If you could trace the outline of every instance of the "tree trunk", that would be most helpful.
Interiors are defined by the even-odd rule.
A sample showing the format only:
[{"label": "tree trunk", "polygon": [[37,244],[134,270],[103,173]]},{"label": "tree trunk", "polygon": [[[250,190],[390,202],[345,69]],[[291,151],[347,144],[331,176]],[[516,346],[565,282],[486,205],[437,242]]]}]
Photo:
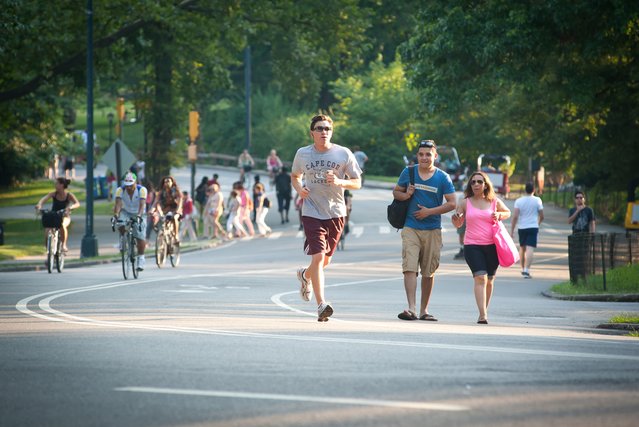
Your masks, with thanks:
[{"label": "tree trunk", "polygon": [[170,37],[159,25],[150,31],[153,48],[153,63],[155,75],[155,90],[148,121],[149,125],[148,133],[151,137],[149,165],[149,178],[154,185],[158,185],[162,177],[170,174],[171,162],[171,142],[174,138],[175,120],[172,80],[172,61]]}]

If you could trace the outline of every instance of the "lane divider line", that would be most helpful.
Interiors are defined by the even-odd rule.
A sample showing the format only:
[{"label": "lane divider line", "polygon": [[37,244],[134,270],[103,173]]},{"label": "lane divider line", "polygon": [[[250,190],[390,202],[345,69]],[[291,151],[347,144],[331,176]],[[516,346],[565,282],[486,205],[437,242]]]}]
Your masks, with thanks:
[{"label": "lane divider line", "polygon": [[370,406],[437,411],[467,411],[471,409],[467,406],[437,403],[368,399],[341,397],[329,397],[285,394],[242,392],[238,392],[219,390],[203,390],[149,387],[131,387],[119,387],[114,389],[115,391],[139,393],[147,393],[173,395],[204,397],[247,399],[270,400],[343,405]]}]

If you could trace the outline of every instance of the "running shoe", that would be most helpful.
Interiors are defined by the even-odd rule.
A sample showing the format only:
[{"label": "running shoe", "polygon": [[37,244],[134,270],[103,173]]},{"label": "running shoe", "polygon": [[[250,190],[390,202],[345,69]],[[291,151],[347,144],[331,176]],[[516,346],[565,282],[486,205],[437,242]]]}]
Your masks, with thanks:
[{"label": "running shoe", "polygon": [[145,267],[145,258],[143,257],[138,257],[138,265],[137,267],[138,271],[143,271]]},{"label": "running shoe", "polygon": [[333,313],[333,309],[329,302],[325,303],[320,303],[318,307],[318,320],[319,322],[323,322],[328,321],[328,319]]},{"label": "running shoe", "polygon": [[532,279],[532,276],[527,272],[523,272],[521,273],[525,280],[526,279]]},{"label": "running shoe", "polygon": [[312,288],[312,283],[310,279],[305,279],[304,274],[307,268],[301,268],[297,270],[297,277],[301,284],[300,289],[300,295],[303,301],[310,301],[313,293]]}]

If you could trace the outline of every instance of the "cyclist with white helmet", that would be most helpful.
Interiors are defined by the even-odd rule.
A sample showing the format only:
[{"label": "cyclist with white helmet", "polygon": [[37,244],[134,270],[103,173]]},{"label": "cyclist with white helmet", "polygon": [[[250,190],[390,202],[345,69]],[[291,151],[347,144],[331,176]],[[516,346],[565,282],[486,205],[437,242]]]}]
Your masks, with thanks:
[{"label": "cyclist with white helmet", "polygon": [[[146,207],[147,189],[140,184],[136,184],[137,178],[134,173],[128,172],[124,178],[124,185],[117,188],[115,195],[114,216],[115,220],[121,220],[125,223],[130,217],[137,218],[140,227],[133,227],[133,235],[137,241],[137,246],[139,255],[138,260],[138,269],[143,270],[145,266],[145,257],[144,255],[146,244],[145,238],[146,234]],[[125,229],[122,224],[119,228],[121,234],[125,233]]]}]

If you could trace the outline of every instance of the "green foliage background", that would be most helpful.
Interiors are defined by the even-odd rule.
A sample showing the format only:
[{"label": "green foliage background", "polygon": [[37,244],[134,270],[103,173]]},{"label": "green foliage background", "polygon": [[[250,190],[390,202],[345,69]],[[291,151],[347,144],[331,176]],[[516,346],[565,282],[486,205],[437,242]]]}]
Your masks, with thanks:
[{"label": "green foliage background", "polygon": [[[629,179],[638,175],[639,97],[639,2],[604,0],[529,2],[438,0],[433,1],[339,0],[289,2],[284,0],[233,0],[135,1],[95,2],[95,72],[98,143],[106,147],[104,115],[114,109],[116,97],[125,97],[130,114],[138,119],[128,143],[142,150],[153,178],[185,159],[188,110],[201,112],[201,137],[197,144],[204,150],[237,155],[245,144],[244,51],[250,45],[252,64],[252,153],[262,158],[274,147],[284,160],[291,160],[298,147],[309,143],[308,121],[316,112],[325,111],[335,118],[335,142],[351,147],[358,145],[369,155],[368,173],[379,175],[397,175],[417,141],[426,137],[456,147],[464,164],[474,169],[479,153],[510,154],[520,179],[530,179],[529,161],[544,164],[550,182],[624,191]],[[76,1],[5,0],[0,15],[3,43],[0,50],[0,184],[5,185],[41,175],[54,151],[66,153],[79,148],[69,145],[68,131],[84,127],[86,13]]]}]

